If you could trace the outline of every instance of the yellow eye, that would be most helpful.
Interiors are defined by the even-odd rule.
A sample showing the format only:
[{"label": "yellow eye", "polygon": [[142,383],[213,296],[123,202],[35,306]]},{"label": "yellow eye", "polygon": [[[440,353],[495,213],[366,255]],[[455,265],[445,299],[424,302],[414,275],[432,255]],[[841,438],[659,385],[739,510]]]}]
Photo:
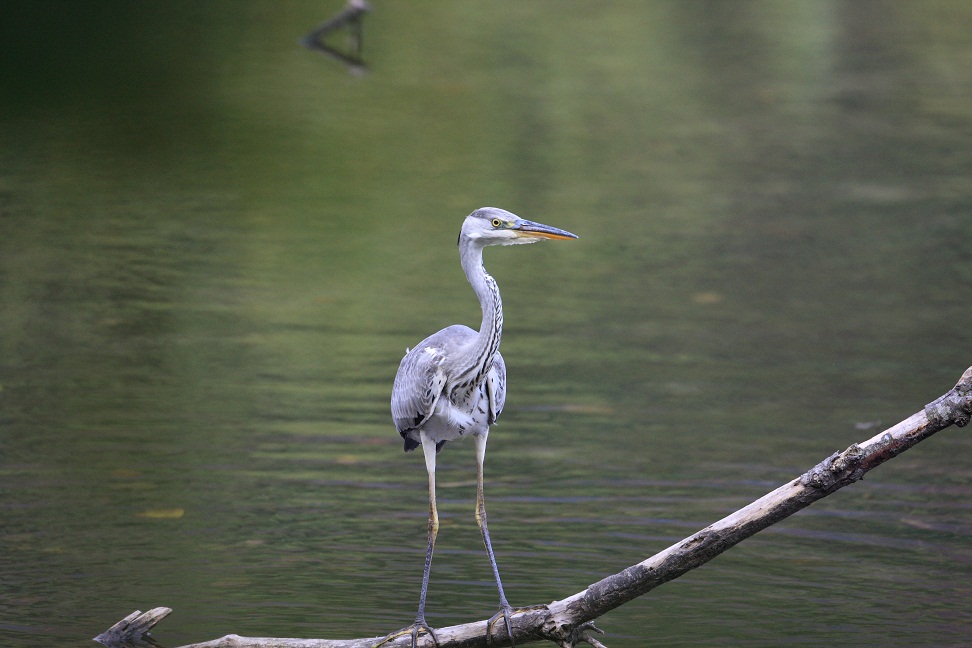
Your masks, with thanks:
[{"label": "yellow eye", "polygon": [[491,224],[494,228],[498,228],[502,225],[502,221],[498,218],[494,218],[493,220],[492,218]]}]

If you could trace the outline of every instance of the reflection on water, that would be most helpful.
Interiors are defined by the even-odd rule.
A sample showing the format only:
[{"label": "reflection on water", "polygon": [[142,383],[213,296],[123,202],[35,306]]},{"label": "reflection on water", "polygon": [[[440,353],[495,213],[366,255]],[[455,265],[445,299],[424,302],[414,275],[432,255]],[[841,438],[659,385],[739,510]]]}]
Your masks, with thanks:
[{"label": "reflection on water", "polygon": [[[57,5],[12,3],[0,23],[2,92],[0,120],[0,644],[18,646],[80,645],[134,609],[175,608],[155,634],[168,646],[227,634],[345,637],[380,634],[408,623],[416,605],[425,545],[426,483],[420,457],[403,454],[387,410],[392,380],[405,346],[449,323],[477,324],[479,309],[456,263],[455,237],[465,213],[488,203],[580,234],[577,244],[487,253],[484,261],[504,292],[510,394],[502,422],[492,431],[487,472],[491,530],[508,597],[515,606],[562,598],[687,536],[873,431],[856,428],[877,420],[894,423],[946,391],[969,364],[972,102],[972,11],[962,3],[824,2],[794,5],[757,1],[548,6],[380,5],[367,19],[370,74],[358,79],[295,43],[322,15],[317,4]],[[849,488],[602,620],[610,646],[748,644],[962,645],[972,629],[972,474],[967,434],[947,430]],[[495,610],[495,590],[473,518],[474,460],[470,444],[455,444],[439,455],[440,532],[428,601],[428,621],[437,626],[486,617]]]}]

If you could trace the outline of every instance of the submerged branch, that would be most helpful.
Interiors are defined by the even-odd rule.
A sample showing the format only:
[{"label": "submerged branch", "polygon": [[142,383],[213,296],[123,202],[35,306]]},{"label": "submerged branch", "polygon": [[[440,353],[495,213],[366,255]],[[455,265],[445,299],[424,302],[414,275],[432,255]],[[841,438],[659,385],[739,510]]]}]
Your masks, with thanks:
[{"label": "submerged branch", "polygon": [[[954,388],[905,420],[873,437],[832,455],[805,473],[743,508],[649,558],[592,584],[582,591],[559,601],[519,611],[512,618],[513,635],[517,644],[548,639],[565,648],[571,648],[583,642],[596,646],[602,645],[590,634],[599,631],[591,624],[594,619],[703,564],[749,537],[838,490],[859,480],[869,471],[946,427],[966,425],[972,416],[972,370],[970,366]],[[252,638],[229,635],[222,638],[181,648],[366,648],[378,641],[379,637],[343,640]],[[486,619],[476,622],[436,629],[439,648],[487,646]],[[501,623],[491,633],[493,645],[508,645],[509,639]],[[392,648],[410,645],[409,635],[383,645]],[[419,639],[419,646],[433,646],[432,639],[423,635]],[[118,623],[112,629],[136,618],[137,612]],[[169,613],[167,608],[155,608],[164,611],[152,625]]]},{"label": "submerged branch", "polygon": [[153,627],[172,612],[171,608],[157,607],[143,613],[137,610],[116,623],[103,633],[93,639],[109,647],[119,646],[152,646],[154,642],[144,640],[146,636]]}]

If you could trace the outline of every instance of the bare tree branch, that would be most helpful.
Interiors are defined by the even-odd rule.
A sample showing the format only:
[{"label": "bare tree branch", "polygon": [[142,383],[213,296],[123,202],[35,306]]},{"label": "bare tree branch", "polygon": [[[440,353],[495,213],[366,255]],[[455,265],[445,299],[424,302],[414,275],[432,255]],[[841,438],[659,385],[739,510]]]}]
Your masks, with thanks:
[{"label": "bare tree branch", "polygon": [[145,641],[145,637],[154,626],[172,612],[171,608],[157,607],[144,613],[137,610],[116,623],[103,633],[93,639],[107,646],[149,646],[154,644],[150,641]]},{"label": "bare tree branch", "polygon": [[[517,645],[546,639],[566,648],[585,642],[597,648],[604,647],[591,633],[601,632],[591,624],[594,619],[703,564],[747,538],[840,489],[859,480],[869,471],[939,431],[952,425],[965,426],[972,416],[972,370],[971,366],[951,390],[902,422],[863,442],[853,444],[842,452],[833,454],[805,473],[743,508],[649,558],[592,584],[582,591],[558,601],[521,610],[512,616],[513,634]],[[255,638],[229,636],[181,648],[368,648],[380,637],[343,640]],[[487,647],[486,620],[436,630],[440,648]],[[509,639],[501,623],[491,633],[494,645],[508,645]],[[394,648],[410,645],[411,636],[405,636],[383,645]],[[418,645],[433,646],[432,639],[422,635]],[[167,608],[155,608],[164,611],[149,627],[170,612]],[[137,614],[127,617],[113,627],[130,622]]]}]

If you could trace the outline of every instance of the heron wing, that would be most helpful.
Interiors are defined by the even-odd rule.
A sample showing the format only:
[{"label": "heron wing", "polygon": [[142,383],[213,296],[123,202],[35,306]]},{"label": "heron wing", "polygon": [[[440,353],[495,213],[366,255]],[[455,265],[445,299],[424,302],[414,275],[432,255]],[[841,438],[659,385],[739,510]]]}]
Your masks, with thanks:
[{"label": "heron wing", "polygon": [[394,383],[391,402],[391,412],[397,430],[407,440],[408,432],[419,428],[426,422],[435,410],[435,406],[442,393],[446,379],[445,375],[441,370],[441,361],[435,348],[420,345],[409,352],[402,360]]},{"label": "heron wing", "polygon": [[446,386],[447,376],[442,363],[475,333],[466,326],[455,325],[442,330],[427,338],[406,354],[402,360],[394,382],[391,401],[391,412],[397,430],[404,439],[406,452],[420,445],[409,433],[425,424],[435,411],[436,405]]},{"label": "heron wing", "polygon": [[501,413],[505,404],[506,390],[506,370],[505,363],[501,355],[497,352],[494,357],[492,366],[486,377],[486,393],[488,398],[489,408],[488,424],[492,425],[497,420]]}]

